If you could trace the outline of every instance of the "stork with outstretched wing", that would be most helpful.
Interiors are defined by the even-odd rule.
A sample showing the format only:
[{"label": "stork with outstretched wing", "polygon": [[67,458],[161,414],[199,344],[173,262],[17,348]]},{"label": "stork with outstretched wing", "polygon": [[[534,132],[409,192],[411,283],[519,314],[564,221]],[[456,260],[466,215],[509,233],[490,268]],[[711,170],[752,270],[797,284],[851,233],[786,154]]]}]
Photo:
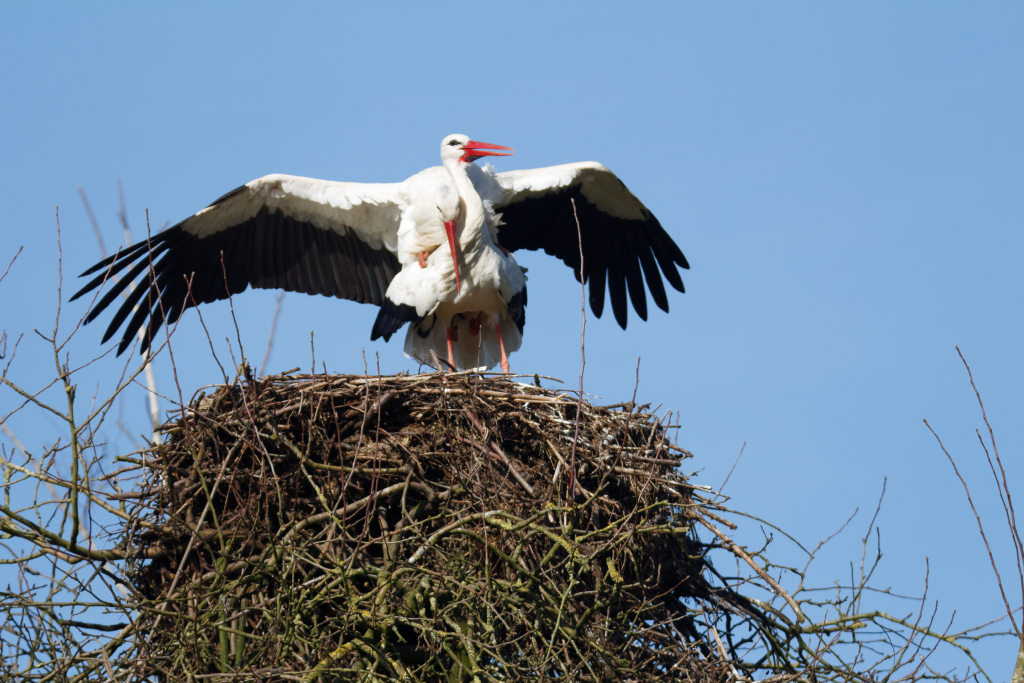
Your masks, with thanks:
[{"label": "stork with outstretched wing", "polygon": [[[684,255],[648,209],[605,167],[593,161],[502,173],[472,163],[485,156],[506,156],[508,148],[473,141],[462,135],[447,136],[441,144],[442,166],[429,168],[397,184],[371,184],[338,182],[275,174],[249,182],[181,222],[96,264],[82,275],[93,277],[71,300],[103,286],[115,274],[124,273],[97,301],[85,319],[90,323],[141,275],[141,286],[131,289],[102,336],[105,343],[124,325],[117,355],[124,352],[141,329],[140,352],[148,349],[163,323],[174,324],[186,309],[239,294],[249,286],[332,296],[382,307],[370,335],[387,339],[408,322],[405,352],[431,363],[431,352],[460,367],[501,365],[508,370],[507,355],[519,348],[525,319],[526,279],[512,254],[518,250],[542,250],[563,260],[589,287],[590,306],[598,318],[604,310],[606,284],[615,318],[624,329],[627,322],[627,292],[640,319],[647,319],[645,280],[657,307],[668,312],[668,300],[661,273],[677,291],[685,291],[677,267],[689,268]],[[572,198],[582,230],[578,236]]]}]

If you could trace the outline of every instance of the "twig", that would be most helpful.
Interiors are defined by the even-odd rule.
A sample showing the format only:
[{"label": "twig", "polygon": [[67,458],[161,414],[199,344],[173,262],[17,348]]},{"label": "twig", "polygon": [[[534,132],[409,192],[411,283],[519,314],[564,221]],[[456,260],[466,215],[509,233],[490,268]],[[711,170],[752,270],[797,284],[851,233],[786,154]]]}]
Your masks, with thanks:
[{"label": "twig", "polygon": [[795,601],[782,587],[754,562],[752,557],[721,532],[701,517],[696,519],[716,535],[728,549],[746,562],[762,579],[766,581],[777,594],[784,598],[794,612],[798,623],[806,619]]},{"label": "twig", "polygon": [[[993,430],[988,420],[982,399],[973,379],[971,370],[959,347],[954,346],[967,371],[970,383],[973,389],[981,411],[983,420],[987,428],[994,456],[1002,478],[997,474],[990,455],[979,432],[978,437],[986,456],[991,471],[996,482],[996,488],[1006,516],[1006,520],[1011,537],[1011,542],[1015,550],[1018,572],[1021,583],[1021,594],[1024,601],[1024,565],[1022,565],[1022,555],[1024,555],[1024,548],[1015,517],[1010,490],[995,440]],[[1018,636],[1022,638],[1022,647],[1024,647],[1024,634],[1017,628]]]},{"label": "twig", "polygon": [[577,230],[580,260],[581,306],[582,323],[581,328],[581,369],[579,377],[579,387],[574,436],[569,465],[569,488],[570,500],[575,500],[576,484],[576,451],[579,434],[580,415],[582,410],[583,390],[583,378],[585,367],[585,336],[586,318],[585,307],[586,299],[585,292],[584,259],[581,230],[574,198],[570,198]]},{"label": "twig", "polygon": [[282,307],[282,302],[285,294],[282,292],[275,297],[275,310],[272,318],[271,327],[264,356],[260,364],[259,369],[260,376],[267,376],[267,368],[273,347],[277,325]]},{"label": "twig", "polygon": [[23,245],[18,248],[18,250],[9,263],[7,267],[2,275],[0,275],[0,281],[2,281],[7,275],[16,260],[24,248]]},{"label": "twig", "polygon": [[99,246],[102,258],[106,258],[108,254],[105,245],[102,233],[91,207],[83,187],[79,186],[77,189],[94,232],[95,237]]},{"label": "twig", "polygon": [[966,493],[968,501],[979,527],[979,531],[990,559],[990,563],[996,576],[998,586],[1008,615],[1015,632],[1019,634],[1020,630],[1012,614],[1013,611],[1006,596],[998,569],[978,513],[968,487],[955,462],[937,434],[925,418],[924,423],[936,439],[941,449],[951,464]]},{"label": "twig", "polygon": [[718,493],[720,494],[731,477],[738,463],[742,456],[745,449],[746,442],[744,442],[734,462],[721,486],[718,489]]}]

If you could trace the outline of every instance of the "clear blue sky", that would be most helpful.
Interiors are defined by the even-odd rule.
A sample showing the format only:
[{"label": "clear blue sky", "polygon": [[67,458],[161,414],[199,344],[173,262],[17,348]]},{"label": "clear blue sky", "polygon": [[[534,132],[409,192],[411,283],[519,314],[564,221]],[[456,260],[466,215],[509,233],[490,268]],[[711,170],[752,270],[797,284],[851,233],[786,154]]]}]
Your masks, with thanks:
[{"label": "clear blue sky", "polygon": [[[826,556],[815,578],[825,584],[848,573],[885,476],[889,490],[880,517],[884,558],[877,585],[919,594],[930,558],[930,597],[938,599],[942,624],[956,611],[956,628],[997,617],[1003,607],[960,485],[921,420],[927,417],[958,457],[972,483],[1005,575],[1013,576],[1012,555],[973,431],[982,422],[953,344],[965,352],[985,398],[1014,494],[1024,494],[1024,357],[1021,352],[1024,237],[1024,10],[1018,3],[878,3],[634,4],[591,3],[414,4],[39,4],[0,4],[0,269],[21,244],[26,249],[0,288],[0,328],[27,333],[11,376],[30,388],[48,379],[53,356],[30,330],[52,328],[57,282],[54,206],[60,206],[68,322],[84,313],[84,301],[67,305],[75,276],[100,256],[76,188],[86,188],[109,245],[118,243],[116,180],[122,178],[135,238],[144,235],[146,208],[154,230],[180,220],[241,183],[274,172],[351,181],[397,181],[438,162],[438,141],[453,131],[519,150],[499,170],[595,159],[613,169],[656,215],[688,256],[687,293],[670,295],[671,311],[621,331],[610,317],[588,320],[586,390],[610,403],[629,399],[640,357],[639,398],[680,411],[680,443],[694,452],[699,482],[718,487],[744,442],[747,450],[727,489],[735,506],[774,521],[808,544],[832,534],[858,506],[862,513]],[[361,350],[385,372],[415,370],[398,345],[368,342],[375,309],[341,301],[287,294],[270,371],[310,365],[309,332],[315,333],[317,359],[336,372],[362,371]],[[530,305],[523,350],[512,357],[513,369],[557,376],[573,384],[579,371],[579,290],[568,269],[541,253],[520,257],[530,269]],[[183,387],[188,393],[218,376],[194,312],[185,316],[174,341]],[[270,329],[274,293],[249,291],[235,300],[247,353],[258,364]],[[1008,679],[1015,645],[1007,640],[976,648],[995,679]],[[37,449],[54,430],[44,418],[12,420],[23,441]],[[70,352],[81,363],[99,351],[101,324],[82,331]],[[216,340],[231,334],[227,306],[218,304],[203,311]],[[108,356],[78,381],[104,384],[122,365]],[[135,432],[145,431],[141,391],[123,409]],[[760,545],[759,525],[744,521],[739,540]],[[778,546],[776,559],[802,563],[792,547]],[[157,367],[160,385],[170,391],[171,372],[165,361]],[[10,392],[0,394],[0,411],[13,405]]]}]

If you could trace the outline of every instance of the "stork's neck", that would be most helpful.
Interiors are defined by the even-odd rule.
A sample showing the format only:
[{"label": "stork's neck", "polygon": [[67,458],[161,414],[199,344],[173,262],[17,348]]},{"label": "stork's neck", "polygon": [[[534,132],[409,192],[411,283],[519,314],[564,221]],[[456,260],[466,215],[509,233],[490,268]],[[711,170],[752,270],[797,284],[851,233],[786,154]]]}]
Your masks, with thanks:
[{"label": "stork's neck", "polygon": [[483,203],[467,172],[468,163],[453,159],[448,159],[443,162],[450,175],[462,201],[464,209],[460,216],[459,225],[459,243],[465,245],[470,244],[483,237],[489,241],[489,234],[484,228],[485,212]]}]

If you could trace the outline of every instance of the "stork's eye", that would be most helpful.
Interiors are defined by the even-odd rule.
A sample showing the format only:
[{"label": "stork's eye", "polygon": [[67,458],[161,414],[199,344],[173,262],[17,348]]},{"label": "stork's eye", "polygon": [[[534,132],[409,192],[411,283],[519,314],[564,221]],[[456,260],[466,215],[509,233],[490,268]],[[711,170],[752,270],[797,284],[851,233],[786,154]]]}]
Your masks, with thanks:
[{"label": "stork's eye", "polygon": [[457,146],[460,144],[458,140],[453,140],[448,143],[450,147],[451,146]]}]

